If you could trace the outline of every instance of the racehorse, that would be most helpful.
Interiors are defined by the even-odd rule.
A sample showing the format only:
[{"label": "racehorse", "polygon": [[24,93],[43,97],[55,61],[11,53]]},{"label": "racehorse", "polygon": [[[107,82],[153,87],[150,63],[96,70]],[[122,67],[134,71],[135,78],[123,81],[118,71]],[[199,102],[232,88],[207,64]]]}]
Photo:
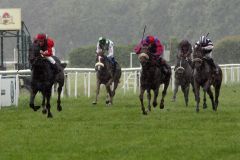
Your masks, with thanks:
[{"label": "racehorse", "polygon": [[[121,68],[119,64],[117,62],[116,64],[115,73],[113,73],[113,66],[112,64],[104,54],[104,52],[102,52],[97,54],[97,58],[95,66],[96,74],[96,94],[95,101],[91,104],[97,104],[99,92],[100,90],[100,85],[103,84],[105,85],[107,92],[106,104],[108,105],[112,105],[113,101],[113,96],[114,98],[116,88],[117,88],[120,81],[121,73]],[[113,87],[112,85],[113,83]]]},{"label": "racehorse", "polygon": [[[219,103],[218,99],[219,97],[222,80],[222,72],[221,68],[217,65],[215,66],[218,68],[219,72],[218,74],[213,71],[210,66],[206,61],[203,55],[203,51],[200,45],[199,45],[194,48],[193,58],[194,57],[193,61],[194,69],[193,75],[194,83],[194,87],[196,106],[196,112],[199,112],[200,94],[200,87],[204,88],[203,89],[204,95],[203,109],[207,108],[206,99],[206,92],[207,92],[211,100],[212,105],[212,109],[215,111],[217,111],[218,103]],[[214,98],[213,94],[211,90],[211,87],[212,85],[215,89],[215,100],[214,102]]]},{"label": "racehorse", "polygon": [[145,90],[147,90],[148,106],[148,111],[151,111],[151,95],[150,91],[153,90],[154,92],[154,97],[152,105],[155,107],[157,106],[157,97],[159,92],[159,88],[161,84],[164,84],[164,88],[162,92],[162,97],[160,103],[160,109],[164,109],[164,98],[166,95],[170,80],[171,74],[171,68],[169,65],[168,68],[169,74],[167,75],[163,74],[157,63],[157,62],[154,58],[153,54],[150,53],[147,46],[143,46],[141,50],[141,52],[138,56],[140,62],[142,67],[140,79],[140,93],[139,97],[141,104],[142,113],[147,116],[147,112],[145,109],[143,101],[143,97]]},{"label": "racehorse", "polygon": [[172,101],[175,101],[176,99],[176,95],[178,91],[179,86],[181,86],[182,91],[184,95],[185,103],[186,106],[188,106],[189,97],[189,93],[190,83],[194,88],[193,83],[193,71],[192,67],[189,63],[191,60],[186,57],[180,57],[179,59],[178,57],[177,63],[175,69],[175,75],[174,88],[174,92],[173,96]]},{"label": "racehorse", "polygon": [[[47,117],[50,118],[52,117],[52,114],[50,110],[51,107],[50,102],[52,87],[54,83],[58,83],[58,93],[57,106],[57,110],[60,111],[62,110],[61,101],[61,96],[62,88],[64,84],[64,74],[63,70],[66,66],[66,64],[62,64],[60,65],[60,61],[57,57],[53,57],[57,64],[58,62],[60,66],[61,66],[61,70],[59,73],[55,73],[49,61],[45,58],[41,56],[40,51],[37,46],[34,46],[33,51],[32,49],[30,53],[29,60],[32,66],[31,79],[30,103],[30,107],[35,111],[36,111],[41,107],[39,106],[35,106],[34,103],[35,97],[37,93],[37,92],[41,92],[43,97],[42,100],[42,109],[43,107],[42,113],[45,114],[47,113]],[[46,99],[46,103],[45,105],[45,101]]]}]

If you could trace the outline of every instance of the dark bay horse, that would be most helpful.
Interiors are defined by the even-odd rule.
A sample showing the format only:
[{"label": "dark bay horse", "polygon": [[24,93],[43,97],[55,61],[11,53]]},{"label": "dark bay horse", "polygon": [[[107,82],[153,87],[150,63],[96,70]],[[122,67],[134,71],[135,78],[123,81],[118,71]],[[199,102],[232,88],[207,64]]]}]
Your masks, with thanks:
[{"label": "dark bay horse", "polygon": [[142,113],[145,115],[147,115],[147,111],[145,109],[143,101],[143,97],[145,90],[147,90],[148,106],[148,111],[151,111],[151,95],[150,91],[153,90],[154,92],[154,97],[152,105],[155,107],[157,106],[157,97],[159,92],[159,88],[161,84],[164,84],[164,88],[162,92],[162,97],[160,103],[160,109],[163,109],[164,107],[164,98],[166,95],[170,80],[171,76],[171,68],[172,67],[168,66],[169,74],[167,75],[163,74],[156,61],[151,53],[149,53],[148,48],[144,46],[141,50],[142,53],[138,56],[140,62],[142,66],[142,69],[140,79],[140,93],[139,97],[141,104]]},{"label": "dark bay horse", "polygon": [[[207,92],[211,100],[212,105],[212,109],[215,111],[217,111],[218,103],[219,103],[218,99],[219,97],[222,80],[222,72],[221,68],[217,65],[219,72],[218,74],[214,72],[206,61],[203,55],[203,51],[201,47],[202,46],[197,46],[196,48],[195,46],[193,57],[194,57],[193,62],[194,66],[194,70],[193,74],[195,95],[196,107],[196,111],[199,112],[200,94],[200,87],[202,87],[203,88],[204,96],[203,108],[207,108],[206,99],[206,92]],[[214,102],[214,97],[212,91],[211,92],[211,87],[212,85],[215,89],[215,100]]]},{"label": "dark bay horse", "polygon": [[[37,92],[41,92],[43,97],[42,100],[42,106],[43,108],[42,113],[45,114],[47,113],[47,117],[50,118],[52,117],[52,114],[50,110],[51,107],[50,102],[51,95],[52,91],[52,87],[54,83],[58,83],[58,93],[57,106],[57,110],[60,111],[62,110],[61,103],[61,96],[62,88],[64,84],[64,73],[63,71],[66,66],[66,64],[61,65],[61,68],[62,67],[60,72],[56,74],[53,69],[49,61],[45,58],[40,55],[40,50],[38,49],[33,49],[32,52],[33,50],[32,54],[30,51],[31,56],[29,56],[29,59],[32,66],[31,78],[31,82],[30,103],[30,107],[35,111],[36,111],[41,107],[39,106],[35,106],[34,103],[35,97],[37,93]],[[60,61],[57,57],[53,57],[56,62],[60,65]],[[46,103],[45,105],[45,101],[46,99]]]},{"label": "dark bay horse", "polygon": [[178,57],[177,63],[175,67],[175,73],[174,90],[174,94],[172,100],[173,101],[177,100],[176,99],[176,95],[178,91],[179,86],[181,86],[182,92],[183,92],[186,106],[188,106],[189,96],[190,83],[194,88],[193,83],[193,71],[192,66],[191,66],[189,61],[192,61],[189,59],[186,58],[188,57],[180,57],[179,59]]},{"label": "dark bay horse", "polygon": [[[104,52],[101,53],[97,54],[97,58],[95,66],[96,74],[96,95],[95,100],[93,103],[93,104],[97,104],[99,92],[100,90],[100,85],[103,84],[105,85],[107,92],[106,104],[108,105],[112,105],[113,101],[113,96],[114,98],[116,88],[117,88],[120,81],[121,73],[121,68],[119,64],[117,63],[116,62],[116,67],[114,75],[112,71],[113,70],[113,66],[110,61],[104,54]],[[113,87],[112,85],[113,83]]]}]

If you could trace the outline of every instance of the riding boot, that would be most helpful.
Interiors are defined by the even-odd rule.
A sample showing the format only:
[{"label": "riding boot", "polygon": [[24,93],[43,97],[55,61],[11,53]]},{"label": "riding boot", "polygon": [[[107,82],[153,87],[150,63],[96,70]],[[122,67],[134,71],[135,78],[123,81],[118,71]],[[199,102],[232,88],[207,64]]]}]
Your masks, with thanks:
[{"label": "riding boot", "polygon": [[214,73],[218,74],[219,73],[218,69],[215,64],[212,58],[206,58],[207,62],[211,67],[212,68]]},{"label": "riding boot", "polygon": [[116,69],[116,63],[118,62],[116,62],[114,57],[108,57],[108,58],[110,61],[112,65],[112,74],[114,77]]},{"label": "riding boot", "polygon": [[169,73],[168,68],[168,66],[166,64],[165,60],[164,60],[161,58],[159,58],[158,63],[159,67],[164,74],[167,75]]}]

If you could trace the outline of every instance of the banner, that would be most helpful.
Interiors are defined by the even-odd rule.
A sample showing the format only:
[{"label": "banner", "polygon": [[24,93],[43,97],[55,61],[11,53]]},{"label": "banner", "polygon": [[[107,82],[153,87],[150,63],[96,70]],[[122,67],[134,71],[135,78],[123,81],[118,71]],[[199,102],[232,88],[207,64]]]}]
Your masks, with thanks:
[{"label": "banner", "polygon": [[0,9],[0,30],[21,30],[21,9],[19,8],[8,8],[4,9]]}]

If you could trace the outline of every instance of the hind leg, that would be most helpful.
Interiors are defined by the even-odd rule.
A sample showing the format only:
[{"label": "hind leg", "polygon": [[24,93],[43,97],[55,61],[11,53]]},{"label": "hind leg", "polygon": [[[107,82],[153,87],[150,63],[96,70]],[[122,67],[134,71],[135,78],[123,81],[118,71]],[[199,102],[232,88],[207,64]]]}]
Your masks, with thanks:
[{"label": "hind leg", "polygon": [[176,100],[176,95],[178,91],[178,87],[179,87],[177,83],[175,83],[174,88],[174,93],[172,98],[172,102],[175,102]]},{"label": "hind leg", "polygon": [[97,79],[97,83],[96,87],[97,85],[96,91],[96,95],[95,100],[91,103],[93,104],[95,104],[93,105],[97,104],[99,94],[100,88],[100,84],[98,80]]},{"label": "hind leg", "polygon": [[139,100],[140,98],[142,112],[144,115],[147,115],[147,113],[145,109],[143,101],[143,96],[145,91],[146,90],[141,87],[140,91]]},{"label": "hind leg", "polygon": [[59,83],[58,88],[58,93],[57,106],[57,110],[60,111],[62,110],[61,101],[61,95],[63,84],[64,83]]},{"label": "hind leg", "polygon": [[157,99],[159,92],[159,86],[158,88],[154,90],[154,94],[153,107],[155,108],[157,105]]},{"label": "hind leg", "polygon": [[45,114],[47,113],[45,101],[46,98],[44,94],[42,94],[42,113]]},{"label": "hind leg", "polygon": [[188,85],[184,87],[182,87],[183,94],[184,92],[185,105],[188,106],[188,104],[189,98],[188,100],[189,92],[189,85]]},{"label": "hind leg", "polygon": [[[31,108],[35,111],[36,111],[41,107],[39,106],[35,106],[34,103],[35,97],[38,91],[35,89],[31,89],[30,98],[30,104],[29,102],[30,108]],[[33,87],[32,86],[32,88],[33,88]]]},{"label": "hind leg", "polygon": [[164,88],[162,92],[162,96],[160,104],[160,109],[163,109],[164,107],[164,99],[167,93],[167,90],[169,85],[170,79],[162,85],[164,85]]},{"label": "hind leg", "polygon": [[206,109],[207,108],[206,97],[206,91],[202,91],[204,92],[203,99],[203,109]]},{"label": "hind leg", "polygon": [[148,110],[151,111],[151,90],[149,89],[147,89],[147,93],[148,105]]},{"label": "hind leg", "polygon": [[46,100],[47,100],[46,104],[47,112],[47,116],[48,118],[52,118],[53,117],[51,112],[50,109],[51,108],[50,101],[51,95],[51,91],[52,90],[46,92]]},{"label": "hind leg", "polygon": [[194,91],[195,95],[196,107],[196,112],[199,112],[199,108],[200,98],[200,85],[195,82],[194,83],[194,89],[195,93]]},{"label": "hind leg", "polygon": [[216,110],[214,100],[213,94],[210,87],[207,89],[207,92],[211,100],[212,104],[212,108],[215,112]]},{"label": "hind leg", "polygon": [[112,93],[111,89],[109,85],[106,85],[106,87],[107,93],[109,97],[108,98],[110,99],[106,100],[106,104],[108,105],[112,105]]},{"label": "hind leg", "polygon": [[221,83],[215,86],[215,110],[217,110],[218,105],[219,101],[218,100],[220,92],[221,84]]}]

